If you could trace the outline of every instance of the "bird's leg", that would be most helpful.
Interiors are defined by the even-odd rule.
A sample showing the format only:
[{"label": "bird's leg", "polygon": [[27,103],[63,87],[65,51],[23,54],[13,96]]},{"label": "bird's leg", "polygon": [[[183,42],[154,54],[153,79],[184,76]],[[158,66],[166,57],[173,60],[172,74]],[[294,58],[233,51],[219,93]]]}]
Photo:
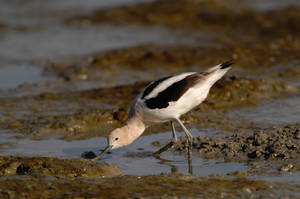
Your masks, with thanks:
[{"label": "bird's leg", "polygon": [[193,137],[191,133],[190,133],[179,119],[176,119],[176,120],[180,125],[184,131],[186,135],[189,142],[192,142]]},{"label": "bird's leg", "polygon": [[190,151],[192,150],[189,150],[188,157],[188,170],[189,174],[193,174],[192,161],[192,153]]},{"label": "bird's leg", "polygon": [[172,133],[173,139],[172,137],[172,142],[175,143],[178,141],[175,129],[174,124],[174,123],[171,119],[170,123],[172,128]]},{"label": "bird's leg", "polygon": [[187,137],[189,143],[188,152],[188,158],[191,159],[192,155],[192,149],[193,137],[192,135],[186,128],[180,120],[181,119],[176,119],[176,120],[180,125],[184,131]]},{"label": "bird's leg", "polygon": [[173,135],[171,142],[170,142],[166,145],[157,151],[153,153],[155,154],[153,155],[157,156],[163,152],[166,151],[174,146],[175,142],[176,144],[178,140],[177,137],[173,121],[170,121],[170,122],[172,129],[172,137]]}]

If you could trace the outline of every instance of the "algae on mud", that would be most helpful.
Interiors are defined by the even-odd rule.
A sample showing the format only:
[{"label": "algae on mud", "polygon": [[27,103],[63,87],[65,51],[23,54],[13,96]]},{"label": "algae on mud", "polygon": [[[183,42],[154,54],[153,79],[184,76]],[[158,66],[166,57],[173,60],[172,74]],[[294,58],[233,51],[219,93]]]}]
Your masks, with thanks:
[{"label": "algae on mud", "polygon": [[[235,72],[245,75],[249,73],[255,75],[268,77],[277,73],[279,78],[285,80],[285,76],[280,75],[286,70],[285,67],[278,67],[274,71],[273,66],[280,66],[294,62],[293,66],[288,70],[297,72],[300,58],[299,54],[300,38],[287,35],[279,38],[274,39],[269,43],[259,41],[249,42],[236,39],[233,44],[216,40],[216,42],[224,47],[203,47],[200,43],[191,45],[185,44],[180,44],[164,46],[155,44],[138,46],[121,49],[105,52],[96,53],[88,58],[83,58],[78,61],[52,62],[47,65],[45,70],[50,71],[58,76],[62,76],[69,80],[81,80],[82,74],[87,78],[84,80],[93,80],[103,78],[103,73],[108,75],[114,78],[116,74],[105,72],[113,70],[128,70],[133,72],[126,75],[132,76],[138,72],[145,71],[151,74],[142,73],[144,78],[150,80],[152,72],[156,76],[169,75],[175,73],[191,70],[201,70],[200,67],[219,64],[223,60],[233,59],[235,63],[234,68],[244,69]],[[268,73],[265,69],[270,70]],[[153,71],[154,68],[158,70]]]},{"label": "algae on mud", "polygon": [[[238,161],[259,160],[295,160],[300,158],[300,122],[293,125],[285,125],[257,131],[251,134],[243,132],[243,129],[236,129],[237,132],[230,136],[224,137],[217,136],[215,137],[210,137],[200,136],[193,139],[193,147],[194,153],[199,154],[205,158],[212,158],[216,159],[220,158],[232,161]],[[184,139],[175,150],[186,151],[186,140]]]},{"label": "algae on mud", "polygon": [[54,198],[52,197],[61,198],[112,198],[156,198],[185,197],[218,198],[229,197],[233,198],[240,197],[252,197],[273,198],[277,195],[293,195],[293,189],[297,189],[295,186],[289,185],[287,189],[281,185],[249,180],[242,178],[233,179],[233,180],[222,177],[205,177],[185,175],[180,175],[176,175],[136,176],[124,176],[111,178],[97,179],[92,179],[86,180],[82,178],[63,178],[58,176],[54,177],[43,177],[31,175],[22,175],[17,178],[6,176],[1,178],[0,183],[0,196],[3,198]]},{"label": "algae on mud", "polygon": [[105,162],[94,162],[82,159],[67,159],[61,160],[57,158],[37,157],[4,157],[0,156],[0,176],[11,176],[22,175],[45,176],[49,175],[53,176],[58,175],[64,177],[72,178],[77,177],[108,177],[119,176],[123,173],[117,168],[115,166]]},{"label": "algae on mud", "polygon": [[264,38],[268,38],[273,36],[286,35],[290,34],[293,35],[300,31],[299,20],[300,16],[298,7],[292,7],[284,8],[262,12],[256,11],[240,4],[234,5],[237,2],[229,1],[204,1],[182,0],[177,1],[167,0],[157,0],[152,2],[142,3],[109,9],[95,11],[89,15],[72,18],[66,22],[72,24],[77,24],[81,22],[98,23],[132,24],[148,25],[158,24],[175,29],[184,30],[197,30],[213,32],[223,32],[230,33],[235,36],[241,36],[250,34],[257,35]]},{"label": "algae on mud", "polygon": [[[151,25],[160,25],[170,28],[175,32],[180,32],[191,40],[188,44],[178,43],[172,45],[166,46],[155,44],[136,46],[124,49],[120,49],[109,52],[99,53],[92,55],[93,60],[88,67],[82,67],[80,63],[74,65],[85,70],[90,78],[94,78],[97,70],[120,68],[127,68],[136,71],[148,69],[154,67],[158,69],[171,69],[178,66],[177,72],[187,71],[191,66],[199,65],[200,66],[217,64],[223,60],[234,59],[237,68],[242,68],[247,70],[243,73],[256,75],[262,73],[264,77],[268,77],[277,73],[279,78],[285,78],[281,74],[285,72],[285,67],[277,67],[277,70],[266,71],[266,67],[280,66],[293,63],[296,69],[299,64],[299,50],[300,42],[299,37],[300,27],[298,21],[300,20],[299,7],[286,7],[262,12],[257,10],[251,9],[242,3],[238,4],[232,1],[204,1],[182,0],[176,2],[168,0],[159,0],[151,2],[143,3],[96,11],[89,15],[71,18],[68,22],[75,23],[82,21],[87,21],[93,24],[114,23],[121,25],[135,24],[148,26]],[[74,77],[71,71],[65,71],[64,74],[68,77]],[[65,67],[58,63],[58,68],[53,70],[62,71]],[[292,67],[290,70],[298,71]]]}]

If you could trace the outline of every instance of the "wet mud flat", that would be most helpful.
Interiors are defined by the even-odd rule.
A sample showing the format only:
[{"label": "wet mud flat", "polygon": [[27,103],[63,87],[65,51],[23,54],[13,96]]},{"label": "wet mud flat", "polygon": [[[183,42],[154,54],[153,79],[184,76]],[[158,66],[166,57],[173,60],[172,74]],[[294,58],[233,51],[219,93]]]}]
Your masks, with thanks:
[{"label": "wet mud flat", "polygon": [[[257,197],[266,196],[264,198],[278,196],[276,192],[280,186],[266,183],[259,181],[253,181],[242,178],[231,180],[225,178],[215,177],[209,178],[178,174],[179,175],[167,175],[163,174],[159,176],[145,176],[141,177],[133,176],[126,176],[110,178],[96,179],[70,178],[66,178],[55,176],[45,176],[41,177],[35,176],[1,177],[1,189],[0,196],[3,198],[53,198],[114,198],[162,198],[185,197],[201,197],[205,198],[214,197],[222,198],[227,196],[235,198],[242,197]],[[289,191],[293,192],[297,187],[289,186]],[[164,192],[160,189],[164,187]]]},{"label": "wet mud flat", "polygon": [[[99,52],[87,52],[71,57],[45,59],[41,58],[29,58],[30,61],[12,61],[16,66],[20,63],[33,64],[42,72],[35,81],[25,82],[10,89],[0,88],[0,198],[200,198],[300,198],[300,182],[298,178],[300,170],[300,139],[298,111],[286,108],[286,103],[290,98],[292,107],[299,108],[300,48],[299,27],[300,15],[300,8],[296,6],[280,5],[262,11],[248,0],[238,4],[233,1],[203,1],[183,0],[177,1],[159,0],[108,8],[94,9],[90,12],[71,16],[57,15],[61,28],[68,30],[70,34],[91,28],[112,25],[126,28],[130,26],[143,27],[160,27],[151,31],[164,29],[172,41],[166,43],[165,33],[161,34],[164,39],[141,41],[126,46],[104,49],[100,47]],[[153,79],[186,71],[201,71],[206,67],[231,59],[235,64],[231,71],[213,87],[207,99],[193,111],[181,117],[186,126],[193,130],[193,158],[194,175],[175,168],[187,163],[186,157],[187,142],[183,136],[175,147],[157,160],[151,155],[154,151],[168,142],[170,137],[170,127],[166,124],[156,125],[146,130],[142,137],[153,140],[149,144],[141,143],[114,151],[101,161],[93,162],[80,156],[84,152],[101,150],[105,143],[105,138],[111,130],[122,125],[126,120],[131,101]],[[264,113],[256,110],[263,110],[266,106],[280,116],[284,111],[285,122],[281,122],[270,114],[266,120]],[[209,164],[211,172],[207,175],[197,175],[199,166],[210,160],[217,161]],[[238,169],[218,172],[217,165],[224,166],[227,162],[237,165]],[[46,146],[38,145],[30,151],[21,150],[22,144],[32,145],[53,140]],[[127,171],[130,167],[154,171],[145,175]],[[8,22],[0,19],[0,35],[11,27]],[[164,170],[159,166],[172,166],[171,172]],[[254,111],[252,118],[246,116],[249,109]],[[20,35],[36,30],[28,28]],[[63,155],[52,148],[62,148]],[[41,153],[33,151],[45,149]],[[180,157],[180,161],[170,159]],[[268,103],[276,103],[272,106],[267,106]],[[278,181],[272,181],[276,176]]]},{"label": "wet mud flat", "polygon": [[[204,158],[212,159],[221,159],[225,161],[236,161],[241,162],[245,161],[253,168],[244,174],[246,175],[247,173],[252,175],[256,172],[260,173],[265,172],[271,173],[286,172],[295,172],[299,171],[300,167],[298,160],[299,160],[300,128],[300,124],[297,123],[292,125],[287,125],[274,127],[267,129],[256,130],[252,133],[244,132],[240,129],[236,129],[236,132],[230,136],[200,136],[193,139],[193,153],[198,154]],[[188,144],[185,138],[181,137],[182,140],[172,149],[186,153],[187,153]],[[160,143],[154,143],[157,145]]]}]

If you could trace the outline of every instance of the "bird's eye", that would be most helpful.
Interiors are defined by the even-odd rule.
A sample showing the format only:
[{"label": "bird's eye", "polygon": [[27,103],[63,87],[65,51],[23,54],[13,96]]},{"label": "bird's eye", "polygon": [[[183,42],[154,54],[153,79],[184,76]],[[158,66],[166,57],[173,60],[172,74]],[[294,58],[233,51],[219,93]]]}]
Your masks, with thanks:
[{"label": "bird's eye", "polygon": [[115,139],[116,141],[119,140],[119,137],[116,137]]}]

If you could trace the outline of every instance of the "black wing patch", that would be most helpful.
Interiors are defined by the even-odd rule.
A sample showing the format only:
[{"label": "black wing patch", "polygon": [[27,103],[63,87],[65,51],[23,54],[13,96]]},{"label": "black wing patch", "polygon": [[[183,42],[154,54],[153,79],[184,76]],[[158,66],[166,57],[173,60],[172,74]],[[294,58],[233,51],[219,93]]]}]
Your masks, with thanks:
[{"label": "black wing patch", "polygon": [[142,98],[143,99],[155,89],[160,83],[169,78],[173,76],[166,76],[168,77],[164,77],[155,81],[146,87],[146,88],[143,93]]},{"label": "black wing patch", "polygon": [[151,109],[156,109],[156,108],[160,109],[165,108],[169,106],[169,102],[173,101],[177,101],[189,88],[193,86],[198,82],[199,78],[199,74],[196,73],[188,76],[183,79],[179,81],[174,83],[164,90],[159,93],[156,97],[148,99],[145,102],[146,106]]}]

